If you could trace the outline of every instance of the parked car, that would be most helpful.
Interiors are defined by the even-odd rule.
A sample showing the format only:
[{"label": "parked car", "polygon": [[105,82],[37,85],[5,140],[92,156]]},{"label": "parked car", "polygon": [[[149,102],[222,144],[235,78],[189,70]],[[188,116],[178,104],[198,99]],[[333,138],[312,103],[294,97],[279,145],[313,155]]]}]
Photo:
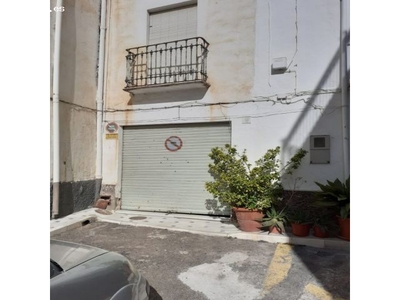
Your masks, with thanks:
[{"label": "parked car", "polygon": [[50,290],[51,300],[80,300],[78,299],[92,300],[149,300],[150,287],[146,279],[134,268],[129,260],[120,254],[89,246],[62,241],[54,240],[50,240]]}]

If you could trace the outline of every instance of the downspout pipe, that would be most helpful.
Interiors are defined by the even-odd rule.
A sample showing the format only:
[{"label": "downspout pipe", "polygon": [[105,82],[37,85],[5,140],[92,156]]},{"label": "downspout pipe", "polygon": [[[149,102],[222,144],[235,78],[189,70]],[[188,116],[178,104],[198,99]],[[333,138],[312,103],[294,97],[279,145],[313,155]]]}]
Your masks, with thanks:
[{"label": "downspout pipe", "polygon": [[340,62],[341,86],[342,118],[342,125],[343,147],[343,163],[344,167],[343,169],[344,181],[348,178],[350,174],[350,100],[348,87],[349,85],[349,74],[350,70],[349,61],[349,53],[348,48],[350,44],[350,11],[349,0],[341,0],[340,15],[341,18],[340,23],[340,36],[341,58]]},{"label": "downspout pipe", "polygon": [[103,102],[104,74],[104,68],[105,46],[106,20],[106,10],[107,2],[106,0],[102,0],[101,5],[100,37],[99,46],[99,54],[98,81],[96,97],[97,119],[97,135],[96,158],[96,199],[99,196],[101,187],[102,177],[102,133],[103,125],[102,127],[103,119]]},{"label": "downspout pipe", "polygon": [[[60,57],[61,37],[62,15],[62,11],[56,11],[55,35],[54,42],[54,52],[53,75],[53,100],[52,104],[53,106],[53,179],[52,188],[53,186],[52,195],[52,218],[54,219],[58,217],[59,213],[59,199],[60,177],[60,143],[59,134],[60,130],[59,107],[59,95],[60,69]],[[63,7],[63,0],[57,0],[57,7]]]}]

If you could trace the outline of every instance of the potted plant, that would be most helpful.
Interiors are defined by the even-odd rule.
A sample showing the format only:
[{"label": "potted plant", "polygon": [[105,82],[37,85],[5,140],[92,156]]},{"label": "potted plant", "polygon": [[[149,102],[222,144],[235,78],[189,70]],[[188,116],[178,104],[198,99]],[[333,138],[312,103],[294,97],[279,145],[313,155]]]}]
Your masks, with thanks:
[{"label": "potted plant", "polygon": [[281,148],[269,149],[260,159],[256,161],[254,167],[248,162],[248,158],[245,150],[241,153],[234,147],[227,144],[222,148],[218,147],[212,148],[211,153],[209,155],[213,162],[209,164],[209,171],[215,180],[205,183],[206,190],[221,202],[227,204],[232,209],[238,223],[239,229],[246,231],[260,231],[260,223],[256,221],[260,219],[264,216],[264,212],[274,204],[282,199],[283,189],[281,182],[281,176],[282,172],[290,172],[299,167],[302,158],[306,155],[307,151],[300,149],[288,162],[282,169],[278,157]]},{"label": "potted plant", "polygon": [[287,222],[287,214],[285,210],[285,208],[279,211],[276,210],[274,206],[273,206],[266,212],[266,216],[260,220],[259,221],[261,224],[261,229],[266,229],[271,233],[277,233],[281,234],[286,231],[285,230],[285,225]]},{"label": "potted plant", "polygon": [[329,237],[330,233],[331,230],[337,227],[332,220],[332,216],[328,215],[324,214],[326,215],[321,215],[315,218],[313,224],[313,236],[321,238],[325,238]]},{"label": "potted plant", "polygon": [[308,236],[310,231],[312,222],[309,213],[306,211],[296,209],[298,210],[293,210],[289,215],[289,220],[291,224],[292,232],[293,234],[297,236],[302,237]]},{"label": "potted plant", "polygon": [[318,199],[314,204],[321,207],[331,207],[335,209],[338,214],[337,218],[339,225],[340,231],[338,237],[345,240],[350,240],[350,177],[344,182],[342,182],[338,179],[332,182],[328,180],[326,185],[316,182],[315,183],[320,187],[321,191],[317,195]]}]

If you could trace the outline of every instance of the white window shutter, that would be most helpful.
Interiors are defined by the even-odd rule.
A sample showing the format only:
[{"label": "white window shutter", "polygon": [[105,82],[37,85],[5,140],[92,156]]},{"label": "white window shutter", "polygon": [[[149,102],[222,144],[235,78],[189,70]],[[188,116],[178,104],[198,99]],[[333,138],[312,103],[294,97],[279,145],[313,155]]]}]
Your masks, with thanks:
[{"label": "white window shutter", "polygon": [[177,40],[195,37],[197,36],[197,6],[191,6],[163,12],[159,12],[150,14],[150,18],[149,39],[148,44],[155,44],[164,42]]}]

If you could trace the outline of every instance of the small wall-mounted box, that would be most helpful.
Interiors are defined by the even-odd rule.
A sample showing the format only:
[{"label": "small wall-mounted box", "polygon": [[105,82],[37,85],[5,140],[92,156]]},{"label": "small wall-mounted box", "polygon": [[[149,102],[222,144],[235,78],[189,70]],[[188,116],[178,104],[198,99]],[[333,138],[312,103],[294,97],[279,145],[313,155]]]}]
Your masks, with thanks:
[{"label": "small wall-mounted box", "polygon": [[313,164],[329,164],[330,162],[330,136],[328,135],[316,135],[314,136],[310,136],[310,163]]},{"label": "small wall-mounted box", "polygon": [[274,58],[272,62],[272,70],[276,71],[277,70],[283,70],[287,69],[287,58],[285,57],[282,57],[278,58]]}]

